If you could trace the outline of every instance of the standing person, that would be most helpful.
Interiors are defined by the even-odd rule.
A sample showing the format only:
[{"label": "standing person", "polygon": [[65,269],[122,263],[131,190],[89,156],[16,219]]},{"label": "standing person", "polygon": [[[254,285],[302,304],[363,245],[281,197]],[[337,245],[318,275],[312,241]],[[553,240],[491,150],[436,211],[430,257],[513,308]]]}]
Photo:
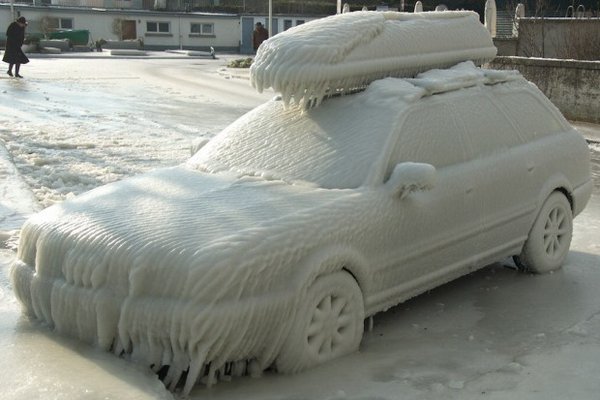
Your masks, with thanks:
[{"label": "standing person", "polygon": [[253,42],[253,47],[255,51],[257,50],[261,43],[269,38],[269,34],[267,29],[265,29],[261,22],[257,22],[255,25],[255,29],[252,36]]},{"label": "standing person", "polygon": [[14,76],[18,78],[23,78],[19,73],[21,64],[25,64],[29,62],[29,60],[23,52],[21,48],[23,44],[25,36],[25,28],[27,24],[26,18],[21,16],[14,22],[9,25],[6,34],[6,49],[3,57],[3,61],[9,64],[7,74],[12,77],[13,75],[12,68],[15,67],[15,72]]}]

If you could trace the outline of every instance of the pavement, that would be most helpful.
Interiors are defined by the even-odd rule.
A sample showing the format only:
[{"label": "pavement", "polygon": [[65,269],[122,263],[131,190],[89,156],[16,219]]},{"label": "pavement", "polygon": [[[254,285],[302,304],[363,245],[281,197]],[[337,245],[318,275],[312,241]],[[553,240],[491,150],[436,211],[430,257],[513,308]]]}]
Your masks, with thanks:
[{"label": "pavement", "polygon": [[589,143],[593,143],[598,144],[600,143],[600,124],[585,123],[587,122],[570,121],[573,126],[584,136]]},{"label": "pavement", "polygon": [[[114,58],[141,59],[164,59],[193,58],[208,59],[221,58],[216,53],[214,58],[210,52],[197,51],[195,50],[177,50],[157,51],[130,49],[105,49],[100,52],[94,51],[50,53],[27,53],[27,56],[34,59],[39,58],[59,58],[82,59]],[[222,54],[221,57],[227,57],[229,54]],[[240,58],[246,56],[239,56]]]}]

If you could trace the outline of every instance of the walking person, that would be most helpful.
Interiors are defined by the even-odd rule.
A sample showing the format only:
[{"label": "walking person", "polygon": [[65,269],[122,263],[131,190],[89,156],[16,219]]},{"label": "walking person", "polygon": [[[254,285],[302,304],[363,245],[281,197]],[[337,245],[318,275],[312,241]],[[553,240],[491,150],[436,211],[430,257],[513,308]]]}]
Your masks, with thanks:
[{"label": "walking person", "polygon": [[[12,77],[23,78],[19,73],[21,64],[26,64],[30,61],[21,49],[25,38],[25,28],[27,24],[26,18],[21,16],[14,22],[9,25],[6,34],[6,47],[3,58],[3,61],[9,64],[7,74]],[[13,76],[13,65],[15,69]]]},{"label": "walking person", "polygon": [[265,29],[261,22],[257,22],[255,25],[255,29],[252,36],[253,46],[253,47],[256,52],[258,48],[262,43],[262,42],[268,39],[269,38],[269,34],[267,29]]}]

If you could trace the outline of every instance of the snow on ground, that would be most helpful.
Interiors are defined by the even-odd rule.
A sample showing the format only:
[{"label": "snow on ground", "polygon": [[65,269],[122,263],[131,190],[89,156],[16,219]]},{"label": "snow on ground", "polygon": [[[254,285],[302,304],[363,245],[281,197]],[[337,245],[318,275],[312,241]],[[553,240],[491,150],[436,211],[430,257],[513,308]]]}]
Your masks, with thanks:
[{"label": "snow on ground", "polygon": [[[359,352],[293,377],[266,373],[261,379],[244,377],[209,388],[197,387],[191,394],[192,399],[355,399],[595,399],[600,389],[600,247],[600,145],[592,145],[596,188],[589,207],[576,219],[573,243],[565,268],[553,274],[541,276],[524,275],[497,264],[453,282],[375,316],[373,329],[366,333]],[[0,78],[0,233],[13,231],[29,212],[102,184],[157,167],[178,164],[189,156],[189,145],[197,136],[211,136],[247,110],[273,96],[254,94],[247,81],[224,77],[215,72],[222,61],[184,59],[170,60],[92,60],[35,59],[23,68],[24,80]],[[0,249],[0,389],[3,399],[172,399],[157,378],[145,369],[72,340],[58,336],[23,317],[10,288],[7,269],[15,253]],[[15,167],[23,179],[14,176]]]},{"label": "snow on ground", "polygon": [[[40,203],[45,206],[111,181],[161,166],[177,164],[189,157],[189,147],[193,138],[213,135],[238,116],[271,97],[273,93],[260,95],[254,92],[246,81],[232,82],[222,79],[224,84],[216,86],[211,82],[218,78],[216,61],[190,60],[126,60],[98,59],[81,62],[66,59],[41,59],[23,67],[24,80],[2,79],[0,109],[0,135],[20,172]],[[247,89],[247,95],[238,94],[238,86]],[[213,69],[203,70],[203,66],[211,63]],[[197,81],[207,82],[200,87]],[[215,101],[214,91],[220,99]]]}]

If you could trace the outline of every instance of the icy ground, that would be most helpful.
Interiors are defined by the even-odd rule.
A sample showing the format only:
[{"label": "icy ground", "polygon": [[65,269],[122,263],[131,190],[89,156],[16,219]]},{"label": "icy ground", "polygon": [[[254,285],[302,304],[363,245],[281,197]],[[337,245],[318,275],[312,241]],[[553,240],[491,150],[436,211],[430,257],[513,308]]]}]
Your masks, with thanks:
[{"label": "icy ground", "polygon": [[[9,79],[0,74],[0,355],[0,398],[5,399],[172,399],[155,376],[138,366],[69,339],[62,338],[22,317],[6,275],[13,255],[14,232],[28,213],[98,185],[161,166],[178,164],[189,156],[189,146],[196,137],[209,137],[249,109],[272,97],[272,93],[256,94],[247,81],[216,73],[223,60],[180,59],[172,60],[115,60],[35,59],[23,68],[24,80]],[[365,334],[360,352],[296,376],[268,374],[259,379],[242,378],[208,389],[198,386],[191,394],[194,399],[302,400],[431,399],[505,399],[584,400],[597,399],[600,390],[600,215],[600,145],[592,144],[596,188],[589,207],[575,221],[574,241],[564,270],[545,276],[523,275],[497,264],[446,285],[374,317],[373,330]]]}]

